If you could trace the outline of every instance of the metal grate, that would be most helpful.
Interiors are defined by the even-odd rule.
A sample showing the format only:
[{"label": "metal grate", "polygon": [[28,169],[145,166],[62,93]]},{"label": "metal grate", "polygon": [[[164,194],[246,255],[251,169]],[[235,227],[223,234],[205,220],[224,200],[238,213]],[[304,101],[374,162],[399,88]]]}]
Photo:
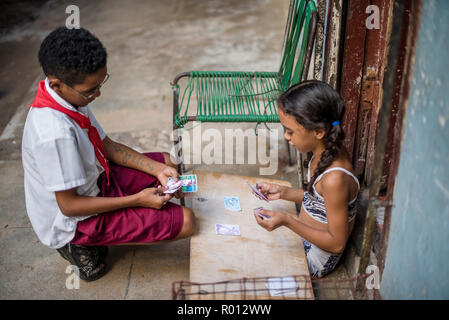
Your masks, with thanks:
[{"label": "metal grate", "polygon": [[315,300],[376,300],[381,299],[379,291],[375,289],[368,289],[366,285],[366,280],[369,275],[365,275],[353,278],[339,279],[328,279],[324,278],[311,280],[307,277],[303,276],[294,275],[292,276],[246,278],[236,279],[218,282],[202,283],[198,283],[186,281],[181,281],[173,282],[172,287],[172,299],[175,300]]}]

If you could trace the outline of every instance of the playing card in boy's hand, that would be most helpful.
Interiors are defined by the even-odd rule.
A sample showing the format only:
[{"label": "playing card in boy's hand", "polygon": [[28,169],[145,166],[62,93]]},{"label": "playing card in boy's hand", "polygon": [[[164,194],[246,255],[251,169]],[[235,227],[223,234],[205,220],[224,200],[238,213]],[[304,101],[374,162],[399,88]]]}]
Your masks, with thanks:
[{"label": "playing card in boy's hand", "polygon": [[197,176],[195,175],[184,175],[179,177],[180,180],[183,181],[183,185],[182,190],[184,192],[196,192],[198,191],[197,180]]},{"label": "playing card in boy's hand", "polygon": [[183,181],[178,180],[176,183],[173,178],[171,178],[172,180],[171,181],[169,177],[169,180],[166,186],[168,189],[163,193],[169,194],[174,193],[179,190],[182,186],[183,185]]},{"label": "playing card in boy's hand", "polygon": [[174,178],[170,177],[169,177],[168,181],[167,186],[176,186],[177,189],[172,192],[175,192],[180,189],[185,193],[194,192],[198,192],[197,179],[196,175],[183,175],[178,177],[178,183],[174,182]]}]

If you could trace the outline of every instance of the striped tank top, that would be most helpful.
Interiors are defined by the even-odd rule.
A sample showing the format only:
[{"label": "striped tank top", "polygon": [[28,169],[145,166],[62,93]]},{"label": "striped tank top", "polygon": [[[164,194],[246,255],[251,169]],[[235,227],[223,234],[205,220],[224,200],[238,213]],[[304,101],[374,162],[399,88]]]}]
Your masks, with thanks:
[{"label": "striped tank top", "polygon": [[[325,205],[323,197],[316,191],[315,187],[316,183],[320,181],[323,176],[328,173],[334,171],[342,171],[347,174],[354,178],[357,184],[358,188],[357,195],[353,200],[348,203],[348,222],[352,221],[355,217],[356,213],[356,201],[358,197],[358,193],[360,189],[360,185],[358,179],[352,173],[345,169],[340,167],[334,167],[326,170],[318,176],[313,185],[313,192],[304,191],[304,194],[302,204],[306,213],[314,219],[319,222],[328,224]],[[309,165],[307,177],[307,181],[310,182],[310,164],[313,158],[309,161]]]}]

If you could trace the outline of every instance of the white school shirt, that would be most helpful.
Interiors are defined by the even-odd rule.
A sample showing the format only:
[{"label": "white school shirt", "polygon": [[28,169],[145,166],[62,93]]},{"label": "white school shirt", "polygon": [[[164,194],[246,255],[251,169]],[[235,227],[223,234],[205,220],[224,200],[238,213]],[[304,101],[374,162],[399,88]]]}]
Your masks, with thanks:
[{"label": "white school shirt", "polygon": [[[92,217],[69,217],[60,212],[54,192],[76,188],[77,194],[87,196],[97,196],[100,190],[97,185],[97,180],[103,169],[96,158],[94,148],[89,139],[87,129],[83,129],[66,114],[50,108],[30,108],[25,124],[22,142],[22,160],[24,171],[24,180],[26,207],[28,215],[34,230],[42,243],[51,248],[61,248],[72,240],[76,231],[77,222]],[[106,135],[90,110],[88,106],[76,109],[50,88],[48,79],[45,79],[46,90],[61,106],[89,117],[92,125],[96,127],[102,141]]]}]

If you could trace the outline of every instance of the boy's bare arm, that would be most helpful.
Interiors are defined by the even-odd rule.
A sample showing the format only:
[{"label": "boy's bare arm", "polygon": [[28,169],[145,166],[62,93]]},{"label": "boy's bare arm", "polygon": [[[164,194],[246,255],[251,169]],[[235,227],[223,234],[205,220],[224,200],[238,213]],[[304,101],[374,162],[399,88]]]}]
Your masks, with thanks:
[{"label": "boy's bare arm", "polygon": [[147,188],[136,194],[128,196],[118,197],[99,197],[81,196],[76,193],[76,188],[55,192],[56,199],[59,207],[62,213],[67,216],[88,216],[112,211],[128,207],[147,207],[156,209],[160,209],[166,202],[170,200],[172,196],[168,194],[161,195],[162,187],[160,189],[152,188]]},{"label": "boy's bare arm", "polygon": [[167,167],[165,164],[155,161],[136,151],[125,145],[116,142],[112,140],[108,137],[102,140],[104,146],[107,158],[111,161],[117,164],[134,169],[145,172],[156,177]]}]

